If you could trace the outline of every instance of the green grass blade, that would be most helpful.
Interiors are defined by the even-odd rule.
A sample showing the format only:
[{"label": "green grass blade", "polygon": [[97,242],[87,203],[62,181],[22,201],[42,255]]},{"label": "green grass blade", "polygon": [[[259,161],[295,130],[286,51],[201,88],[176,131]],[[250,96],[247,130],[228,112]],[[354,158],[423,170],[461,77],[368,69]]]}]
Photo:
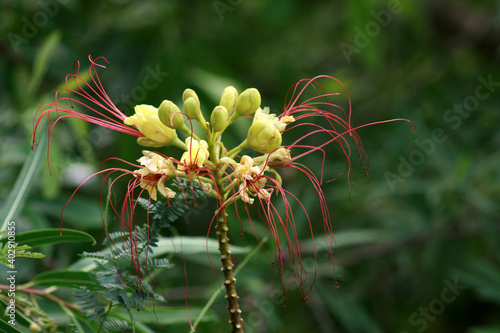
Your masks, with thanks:
[{"label": "green grass blade", "polygon": [[31,187],[34,182],[42,163],[42,158],[45,154],[48,141],[47,138],[47,131],[42,131],[39,139],[39,143],[34,152],[30,153],[23,166],[14,186],[9,195],[4,205],[0,214],[0,220],[1,226],[0,231],[6,230],[7,224],[10,221],[14,220],[17,216],[22,208]]},{"label": "green grass blade", "polygon": [[22,333],[21,331],[4,321],[5,320],[0,319],[0,330],[1,328],[2,332],[9,333]]},{"label": "green grass blade", "polygon": [[34,61],[33,68],[32,77],[27,88],[27,97],[32,98],[35,92],[39,87],[42,81],[42,79],[47,71],[48,67],[51,57],[59,43],[60,37],[61,35],[59,31],[53,31],[47,38],[42,45]]}]

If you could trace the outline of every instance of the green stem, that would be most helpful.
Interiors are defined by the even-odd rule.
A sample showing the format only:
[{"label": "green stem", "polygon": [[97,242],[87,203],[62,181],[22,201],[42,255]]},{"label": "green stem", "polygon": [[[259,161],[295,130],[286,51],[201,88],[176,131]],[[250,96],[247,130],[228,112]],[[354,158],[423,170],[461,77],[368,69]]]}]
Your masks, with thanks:
[{"label": "green stem", "polygon": [[249,147],[247,141],[247,139],[245,139],[242,143],[228,152],[225,156],[226,157],[233,158],[241,151]]}]

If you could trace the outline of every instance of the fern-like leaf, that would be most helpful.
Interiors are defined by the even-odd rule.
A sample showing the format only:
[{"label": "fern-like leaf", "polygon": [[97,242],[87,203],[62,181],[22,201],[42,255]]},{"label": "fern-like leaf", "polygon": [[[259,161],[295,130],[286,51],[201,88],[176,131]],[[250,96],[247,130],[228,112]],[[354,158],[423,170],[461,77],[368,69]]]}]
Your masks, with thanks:
[{"label": "fern-like leaf", "polygon": [[[40,259],[45,257],[45,255],[41,253],[37,252],[30,252],[31,247],[27,245],[21,245],[15,244],[15,248],[10,248],[7,242],[4,247],[0,249],[0,264],[10,267],[12,266],[12,262],[10,260],[12,260],[12,249],[15,253],[14,259],[22,257],[36,259]],[[11,259],[9,260],[9,254]]]}]

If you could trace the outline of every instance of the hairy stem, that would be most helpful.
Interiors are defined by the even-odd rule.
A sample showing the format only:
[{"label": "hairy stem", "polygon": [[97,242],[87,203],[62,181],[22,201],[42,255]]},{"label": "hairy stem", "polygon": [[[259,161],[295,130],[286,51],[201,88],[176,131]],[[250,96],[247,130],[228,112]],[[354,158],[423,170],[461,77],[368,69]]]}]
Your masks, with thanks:
[{"label": "hairy stem", "polygon": [[231,252],[228,245],[229,239],[227,235],[228,228],[226,222],[226,210],[225,206],[220,207],[220,202],[219,204],[217,218],[216,232],[219,245],[219,250],[221,254],[222,271],[224,275],[224,284],[226,289],[226,293],[225,297],[228,302],[228,308],[230,316],[230,320],[229,321],[232,326],[232,333],[243,333],[241,311],[239,307],[238,300],[239,298],[236,291],[236,280],[233,269],[234,265],[231,259]]}]

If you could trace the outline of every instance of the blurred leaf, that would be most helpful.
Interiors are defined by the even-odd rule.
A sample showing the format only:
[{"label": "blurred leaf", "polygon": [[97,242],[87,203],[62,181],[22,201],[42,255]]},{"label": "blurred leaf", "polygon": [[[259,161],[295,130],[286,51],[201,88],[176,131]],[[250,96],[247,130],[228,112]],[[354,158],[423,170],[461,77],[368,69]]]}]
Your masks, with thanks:
[{"label": "blurred leaf", "polygon": [[49,153],[47,158],[50,163],[43,163],[42,172],[40,176],[40,180],[41,194],[43,198],[50,199],[56,198],[60,192],[61,186],[61,180],[63,176],[64,170],[67,166],[63,164],[64,156],[61,152],[61,150],[58,145],[51,145],[50,148]]},{"label": "blurred leaf", "polygon": [[28,156],[17,178],[16,182],[5,203],[0,214],[0,223],[2,223],[1,231],[6,229],[8,222],[14,220],[17,216],[22,208],[31,187],[34,182],[40,167],[42,163],[41,160],[43,158],[48,140],[47,139],[47,132],[42,130],[42,133],[39,139],[39,144],[35,147],[35,151],[28,154]]},{"label": "blurred leaf", "polygon": [[[155,255],[161,255],[169,253],[183,253],[184,255],[199,254],[204,254],[208,253],[213,254],[219,254],[218,245],[218,241],[212,238],[200,237],[189,237],[184,236],[180,237],[175,237],[171,238],[161,237],[158,243],[158,248],[155,252]],[[252,247],[242,247],[234,245],[230,247],[233,254],[239,254],[251,252]]]},{"label": "blurred leaf", "polygon": [[491,326],[487,327],[477,327],[469,328],[467,331],[467,333],[496,333],[500,332],[500,326]]},{"label": "blurred leaf", "polygon": [[331,288],[327,288],[322,282],[317,281],[314,287],[317,289],[318,293],[321,297],[329,311],[344,328],[343,332],[360,332],[381,333],[383,332],[372,318],[368,314],[360,303],[350,294],[342,292],[337,288],[334,293]]},{"label": "blurred leaf", "polygon": [[[28,327],[30,325],[31,321],[31,320],[26,317],[22,311],[16,311],[16,324],[21,325]],[[9,304],[8,304],[6,300],[0,298],[0,312],[3,317],[3,314]],[[0,328],[5,328],[1,326],[1,324],[0,323]],[[4,318],[8,320],[11,318]],[[7,323],[10,327],[11,325]],[[0,319],[1,322],[3,320],[1,319]]]},{"label": "blurred leaf", "polygon": [[75,227],[82,229],[93,228],[98,228],[102,227],[102,218],[100,205],[98,201],[76,196],[72,198],[70,203],[65,207],[67,200],[63,199],[58,199],[47,201],[32,200],[30,203],[34,208],[51,216],[59,221],[61,218],[61,212],[63,208],[65,209],[62,216],[63,224],[68,223]]},{"label": "blurred leaf", "polygon": [[[49,244],[71,242],[71,243],[82,242],[91,242],[94,244],[96,243],[95,239],[90,235],[84,232],[75,230],[67,229],[43,229],[21,233],[16,235],[16,242],[20,244],[27,245],[31,246],[31,247]],[[5,243],[8,239],[4,238],[0,239],[0,243],[1,242]]]},{"label": "blurred leaf", "polygon": [[21,331],[4,321],[5,320],[0,319],[0,329],[5,333],[22,333]]},{"label": "blurred leaf", "polygon": [[26,91],[28,98],[32,98],[35,92],[39,87],[43,77],[47,71],[48,65],[51,58],[55,49],[59,43],[60,37],[61,35],[59,31],[53,31],[47,38],[37,53],[33,66],[33,71],[32,76]]},{"label": "blurred leaf", "polygon": [[[164,326],[178,324],[184,324],[189,322],[188,313],[186,307],[157,307],[153,310],[149,311],[141,311],[134,314],[135,319],[140,322],[154,325],[159,324]],[[128,314],[121,310],[117,311],[112,311],[110,315],[123,320],[128,320]],[[198,317],[201,311],[201,308],[193,307],[189,307],[189,315],[193,318]],[[212,321],[217,318],[213,312],[209,311],[203,318],[203,321]]]},{"label": "blurred leaf", "polygon": [[339,248],[345,247],[379,243],[386,243],[391,240],[386,231],[382,229],[351,229],[334,233],[334,243],[331,242],[326,235],[314,236],[314,243],[311,239],[305,243],[302,250],[307,252],[311,252],[315,249],[317,251],[328,251],[331,247],[335,248],[336,245]]},{"label": "blurred leaf", "polygon": [[465,285],[472,287],[484,300],[492,301],[500,304],[500,269],[489,262],[483,260],[473,259],[467,261],[467,269],[456,272],[459,278]]},{"label": "blurred leaf", "polygon": [[[217,240],[204,238],[205,237],[190,237],[184,236],[182,237],[174,237],[170,238],[164,237],[160,237],[156,247],[153,253],[148,255],[149,258],[154,258],[168,254],[181,253],[186,256],[196,254],[219,254]],[[87,271],[91,270],[95,265],[94,260],[89,258],[83,258],[70,265],[69,268]],[[250,252],[253,248],[247,247],[231,246],[231,250],[233,254],[241,254]],[[97,253],[99,255],[103,255],[111,253],[109,249],[106,249]],[[116,242],[115,246],[120,248],[120,243]]]},{"label": "blurred leaf", "polygon": [[[233,78],[224,77],[220,76],[208,71],[198,68],[191,68],[190,75],[193,81],[205,94],[211,98],[211,100],[217,103],[219,102],[222,91],[228,86],[232,85],[238,88],[236,83]],[[239,91],[240,94],[243,91]]]},{"label": "blurred leaf", "polygon": [[34,285],[43,286],[54,286],[72,288],[77,288],[81,286],[85,286],[91,289],[95,286],[95,282],[91,278],[90,273],[82,271],[66,270],[52,270],[54,271],[45,272],[38,275],[31,281]]}]

